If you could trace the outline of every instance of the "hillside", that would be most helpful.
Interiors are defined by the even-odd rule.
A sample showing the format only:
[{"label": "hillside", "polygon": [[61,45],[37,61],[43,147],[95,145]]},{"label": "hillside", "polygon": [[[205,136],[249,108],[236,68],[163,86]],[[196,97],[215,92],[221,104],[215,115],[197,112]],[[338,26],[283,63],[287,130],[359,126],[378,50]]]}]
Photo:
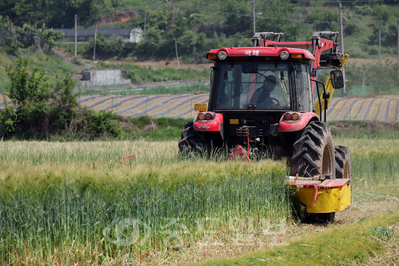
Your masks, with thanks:
[{"label": "hillside", "polygon": [[[27,22],[41,26],[44,22],[48,28],[74,28],[74,15],[78,14],[78,24],[81,29],[94,26],[112,28],[139,28],[145,31],[145,40],[141,43],[124,43],[117,39],[109,40],[98,36],[96,53],[99,59],[117,58],[132,61],[170,59],[176,57],[175,44],[176,40],[180,59],[189,62],[203,62],[205,52],[214,47],[244,46],[249,45],[253,30],[252,17],[252,0],[209,1],[189,1],[185,0],[165,1],[125,0],[118,1],[108,0],[97,1],[93,0],[70,2],[55,2],[46,0],[34,5],[35,1],[29,0],[6,1],[0,3],[0,15],[4,17],[8,16],[14,25],[21,26]],[[378,30],[381,30],[382,46],[382,57],[396,55],[399,4],[395,1],[370,1],[346,1],[343,11],[345,51],[355,58],[371,58],[378,59]],[[313,31],[339,31],[339,1],[291,1],[285,0],[276,2],[270,1],[255,1],[256,31],[264,31],[285,32],[284,40],[297,41],[309,39]],[[93,40],[86,44],[80,44],[78,50],[81,58],[92,59]],[[73,51],[73,45],[66,45],[66,50]]]}]

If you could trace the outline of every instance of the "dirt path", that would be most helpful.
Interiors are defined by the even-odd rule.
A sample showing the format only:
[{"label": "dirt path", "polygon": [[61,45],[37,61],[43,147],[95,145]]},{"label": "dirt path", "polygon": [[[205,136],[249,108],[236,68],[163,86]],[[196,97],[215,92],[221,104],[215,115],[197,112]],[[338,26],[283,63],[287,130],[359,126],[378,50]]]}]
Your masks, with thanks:
[{"label": "dirt path", "polygon": [[162,263],[169,265],[184,265],[218,259],[219,258],[228,258],[235,257],[250,252],[262,250],[285,244],[309,234],[323,231],[327,229],[348,225],[366,217],[381,215],[389,211],[394,212],[399,212],[399,198],[395,195],[369,190],[371,191],[353,192],[351,207],[347,210],[336,214],[336,220],[334,224],[312,224],[282,223],[274,225],[266,226],[266,230],[252,234],[241,233],[234,238],[225,236],[221,233],[217,234],[213,237],[195,245],[173,256],[174,258],[167,261],[160,261],[154,257],[155,264]]}]

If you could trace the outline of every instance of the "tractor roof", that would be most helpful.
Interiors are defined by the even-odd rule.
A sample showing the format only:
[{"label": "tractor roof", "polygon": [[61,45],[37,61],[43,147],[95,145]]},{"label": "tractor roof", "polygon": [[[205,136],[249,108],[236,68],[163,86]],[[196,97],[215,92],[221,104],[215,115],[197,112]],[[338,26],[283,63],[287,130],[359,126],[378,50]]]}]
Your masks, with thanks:
[{"label": "tractor roof", "polygon": [[[227,58],[232,57],[279,57],[282,51],[287,51],[291,55],[302,55],[302,59],[307,59],[311,61],[315,60],[315,58],[308,50],[295,48],[279,47],[239,47],[235,48],[236,47],[227,48],[213,49],[207,53],[207,59],[217,59],[213,57],[219,53],[219,52],[223,51],[227,54]],[[210,57],[209,55],[214,55]]]}]

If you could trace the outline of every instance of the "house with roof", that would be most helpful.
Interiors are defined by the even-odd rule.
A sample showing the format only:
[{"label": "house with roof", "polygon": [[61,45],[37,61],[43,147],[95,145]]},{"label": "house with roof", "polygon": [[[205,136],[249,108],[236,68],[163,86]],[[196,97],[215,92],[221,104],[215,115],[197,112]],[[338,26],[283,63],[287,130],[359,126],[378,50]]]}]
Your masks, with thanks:
[{"label": "house with roof", "polygon": [[[139,28],[97,28],[97,32],[101,32],[104,37],[109,38],[122,37],[124,42],[133,42],[137,43],[143,41],[143,31]],[[94,38],[95,34],[95,28],[91,28],[89,29],[77,29],[77,37],[78,41],[87,41],[90,37]],[[63,40],[68,40],[73,41],[75,38],[75,29],[53,29],[56,31],[61,31],[65,34]]]}]

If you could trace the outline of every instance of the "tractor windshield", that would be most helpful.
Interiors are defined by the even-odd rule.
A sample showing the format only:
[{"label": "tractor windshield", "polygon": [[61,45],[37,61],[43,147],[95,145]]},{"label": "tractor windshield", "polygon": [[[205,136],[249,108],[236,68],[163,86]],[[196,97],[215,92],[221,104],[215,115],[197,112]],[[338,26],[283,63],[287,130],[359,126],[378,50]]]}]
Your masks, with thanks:
[{"label": "tractor windshield", "polygon": [[289,74],[288,72],[289,66],[287,62],[271,63],[243,63],[236,62],[232,63],[227,63],[219,65],[218,85],[216,96],[216,110],[290,110],[291,105],[289,83],[288,78]]}]

